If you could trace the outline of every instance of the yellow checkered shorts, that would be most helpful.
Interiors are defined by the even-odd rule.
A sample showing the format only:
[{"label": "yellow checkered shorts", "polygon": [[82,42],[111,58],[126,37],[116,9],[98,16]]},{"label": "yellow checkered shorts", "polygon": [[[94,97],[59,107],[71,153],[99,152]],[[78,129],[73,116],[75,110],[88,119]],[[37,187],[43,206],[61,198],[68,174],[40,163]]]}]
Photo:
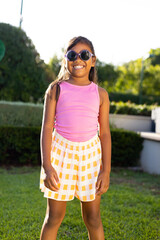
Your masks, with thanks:
[{"label": "yellow checkered shorts", "polygon": [[57,172],[60,181],[58,185],[59,190],[53,191],[49,189],[44,185],[45,173],[43,168],[41,165],[40,180],[40,186],[41,192],[44,192],[44,197],[53,199],[61,201],[66,201],[73,200],[75,195],[79,200],[84,201],[92,201],[95,199],[96,185],[98,175],[100,170],[102,166],[101,155],[101,145],[100,140],[97,134],[89,140],[84,142],[73,142],[67,139],[62,136],[54,129],[52,136],[51,153],[51,163]]}]

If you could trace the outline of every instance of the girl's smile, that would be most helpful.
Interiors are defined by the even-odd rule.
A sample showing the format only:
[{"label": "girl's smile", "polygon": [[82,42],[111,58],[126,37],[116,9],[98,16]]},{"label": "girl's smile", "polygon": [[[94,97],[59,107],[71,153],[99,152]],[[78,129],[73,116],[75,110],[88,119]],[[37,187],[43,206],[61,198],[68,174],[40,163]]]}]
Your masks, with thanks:
[{"label": "girl's smile", "polygon": [[74,69],[78,70],[84,68],[84,66],[82,65],[77,65],[73,66],[74,68]]},{"label": "girl's smile", "polygon": [[[89,60],[85,61],[82,60],[78,54],[76,61],[68,61],[66,58],[66,67],[70,75],[70,80],[71,78],[75,80],[75,81],[77,80],[82,82],[82,79],[85,83],[87,81],[88,83],[89,79],[89,74],[91,67],[94,67],[96,59],[96,57],[95,56],[91,56]],[[70,49],[70,50],[74,50],[76,53],[80,53],[83,50],[88,50],[91,54],[92,52],[90,48],[87,44],[83,43],[77,43],[75,46]]]}]

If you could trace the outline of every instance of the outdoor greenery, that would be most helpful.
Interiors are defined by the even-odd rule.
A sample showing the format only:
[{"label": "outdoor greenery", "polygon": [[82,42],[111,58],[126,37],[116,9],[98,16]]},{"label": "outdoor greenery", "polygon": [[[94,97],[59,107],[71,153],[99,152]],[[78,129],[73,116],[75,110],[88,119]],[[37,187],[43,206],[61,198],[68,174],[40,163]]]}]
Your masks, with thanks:
[{"label": "outdoor greenery", "polygon": [[[131,61],[120,66],[115,66],[111,64],[108,64],[97,59],[97,63],[96,65],[99,85],[104,88],[110,93],[124,94],[128,94],[128,100],[135,100],[138,98],[140,85],[140,78],[142,67],[142,58],[132,61]],[[160,48],[156,49],[151,49],[149,53],[150,53],[150,57],[147,58],[144,62],[144,70],[143,89],[142,93],[144,94],[142,99],[144,103],[150,102],[153,103],[160,102],[160,99],[158,98],[160,90]],[[58,58],[55,54],[50,61],[49,66],[56,75],[59,71],[62,58],[58,59]],[[118,101],[120,100],[122,99],[118,99]],[[155,100],[154,98],[155,95]]]},{"label": "outdoor greenery", "polygon": [[157,107],[157,105],[149,105],[143,104],[143,105],[132,103],[129,102],[125,103],[121,101],[122,102],[114,102],[114,101],[110,103],[110,113],[115,114],[121,114],[132,115],[147,116],[151,116],[151,111]]},{"label": "outdoor greenery", "polygon": [[[106,194],[102,194],[101,205],[101,216],[104,228],[105,235],[105,239],[110,240],[156,240],[160,239],[160,222],[159,218],[160,192],[159,184],[160,180],[160,176],[156,175],[151,175],[141,172],[135,172],[130,170],[117,168],[112,168],[111,172],[110,187]],[[0,208],[0,239],[7,240],[15,239],[16,240],[39,240],[40,233],[45,215],[46,207],[46,199],[40,191],[39,186],[40,167],[22,167],[18,168],[0,169],[0,197],[1,201]],[[88,239],[87,231],[81,215],[80,205],[80,201],[75,198],[74,200],[67,203],[66,215],[59,229],[58,233],[57,240],[75,240]]]},{"label": "outdoor greenery", "polygon": [[44,93],[44,92],[48,85],[50,80],[47,74],[46,67],[43,60],[41,60],[39,54],[36,50],[34,45],[23,30],[5,23],[0,23],[0,37],[5,45],[6,50],[5,55],[0,64],[0,99],[3,99],[13,101],[35,102],[40,101]]},{"label": "outdoor greenery", "polygon": [[0,126],[23,126],[25,127],[38,126],[40,127],[42,123],[43,105],[44,104],[39,104],[19,102],[1,101],[0,102]]},{"label": "outdoor greenery", "polygon": [[[129,102],[137,104],[139,104],[140,98],[138,94],[125,93],[115,92],[110,92],[109,94],[109,98],[112,103],[112,101],[117,102]],[[142,94],[142,104],[151,105],[160,105],[160,95],[157,96],[153,95],[143,96]]]},{"label": "outdoor greenery", "polygon": [[[39,239],[41,229],[46,209],[46,201],[39,189],[40,167],[41,162],[40,151],[40,134],[42,119],[44,95],[46,89],[51,81],[55,80],[60,68],[62,58],[58,58],[55,54],[48,64],[44,63],[31,40],[24,31],[19,28],[4,23],[0,23],[0,38],[5,43],[6,53],[0,64],[0,99],[5,100],[0,102],[0,204],[0,239],[7,240],[15,239],[34,240]],[[160,176],[147,174],[140,171],[135,172],[127,167],[139,166],[139,157],[142,149],[143,139],[136,133],[120,129],[113,129],[111,125],[112,149],[112,161],[111,182],[110,187],[106,194],[102,194],[101,209],[102,222],[104,226],[105,236],[106,240],[156,240],[160,239],[160,222],[159,217],[160,213],[159,209],[160,203],[160,190],[159,186]],[[140,76],[142,68],[142,59],[131,61],[120,66],[115,66],[111,64],[107,64],[97,59],[97,69],[99,85],[108,91],[111,103],[110,106],[110,113],[134,115],[151,116],[151,110],[160,105],[160,48],[150,50],[150,57],[144,61],[144,77],[142,87],[142,99],[143,105],[138,105],[139,97]],[[82,219],[79,200],[75,199],[68,203],[65,217],[58,233],[58,240],[62,240],[87,239],[87,231]]]},{"label": "outdoor greenery", "polygon": [[[30,127],[4,126],[0,126],[0,145],[1,143],[0,152],[0,165],[40,165],[41,160],[40,157],[40,133],[41,127]],[[112,145],[112,162],[113,166],[124,166],[122,167],[131,166],[136,166],[140,163],[138,163],[140,152],[142,148],[143,139],[136,133],[125,130],[115,129],[111,129]]]},{"label": "outdoor greenery", "polygon": [[[25,126],[29,127],[30,126],[41,126],[42,122],[43,106],[43,104],[36,104],[30,103],[18,102],[0,101],[0,126]],[[157,105],[144,105],[146,104],[141,105],[137,105],[133,103],[127,102],[128,103],[118,102],[117,103],[112,101],[111,103],[110,101],[110,113],[115,114],[139,115],[142,116],[151,116],[151,110],[157,107]]]},{"label": "outdoor greenery", "polygon": [[[62,59],[62,56],[58,58],[56,54],[53,53],[53,57],[48,64],[44,63],[31,40],[22,29],[13,26],[5,23],[0,23],[0,33],[1,39],[5,45],[6,51],[5,55],[0,64],[0,99],[4,100],[42,103],[45,90],[51,81],[55,80],[59,72]],[[127,101],[137,102],[140,90],[140,78],[142,67],[142,58],[126,63],[120,66],[115,66],[112,64],[106,63],[97,59],[97,66],[96,64],[99,85],[107,90],[112,96],[113,101],[123,101],[123,98],[127,98]],[[144,60],[144,76],[142,86],[142,102],[148,104],[153,104],[157,103],[160,104],[159,94],[160,90],[160,48],[150,50],[150,57]],[[62,49],[62,55],[63,55],[65,49]],[[124,97],[121,97],[123,93]],[[116,100],[118,96],[118,100]]]}]

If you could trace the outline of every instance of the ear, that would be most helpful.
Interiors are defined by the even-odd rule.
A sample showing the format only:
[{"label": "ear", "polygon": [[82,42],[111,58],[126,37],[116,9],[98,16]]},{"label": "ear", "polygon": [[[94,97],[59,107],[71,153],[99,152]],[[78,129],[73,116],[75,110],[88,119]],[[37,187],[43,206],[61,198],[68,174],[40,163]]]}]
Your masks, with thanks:
[{"label": "ear", "polygon": [[96,56],[93,56],[92,59],[92,67],[94,67],[96,63]]}]

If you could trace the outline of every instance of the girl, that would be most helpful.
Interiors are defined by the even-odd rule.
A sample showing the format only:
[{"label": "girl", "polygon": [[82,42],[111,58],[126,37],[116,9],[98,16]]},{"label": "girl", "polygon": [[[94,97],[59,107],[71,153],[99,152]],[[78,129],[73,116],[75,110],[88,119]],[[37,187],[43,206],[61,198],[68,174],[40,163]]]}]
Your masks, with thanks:
[{"label": "girl", "polygon": [[[96,62],[96,58],[92,42],[85,38],[80,36],[74,38],[70,41],[63,60],[60,72],[57,79],[49,85],[45,94],[44,109],[41,133],[41,155],[42,163],[40,177],[40,188],[47,200],[47,205],[46,216],[42,227],[40,240],[52,240],[56,239],[58,230],[65,215],[66,205],[67,201],[73,200],[74,196],[80,200],[83,219],[88,231],[89,240],[104,240],[104,233],[100,213],[100,205],[101,195],[107,191],[109,187],[111,164],[111,139],[109,125],[109,99],[107,91],[96,84],[96,71],[95,66]],[[98,125],[99,127],[99,136],[98,133]]]}]

